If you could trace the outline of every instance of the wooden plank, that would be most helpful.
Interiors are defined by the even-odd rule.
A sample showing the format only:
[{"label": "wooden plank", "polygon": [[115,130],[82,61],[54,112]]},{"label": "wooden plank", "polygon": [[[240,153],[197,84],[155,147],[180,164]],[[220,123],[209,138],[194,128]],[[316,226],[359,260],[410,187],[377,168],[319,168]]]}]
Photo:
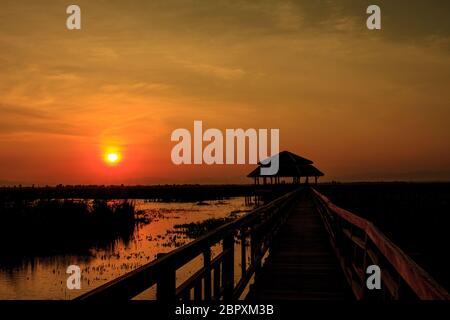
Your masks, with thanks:
[{"label": "wooden plank", "polygon": [[157,300],[174,301],[176,298],[176,273],[174,269],[173,270],[169,270],[161,276],[157,283]]},{"label": "wooden plank", "polygon": [[297,194],[298,190],[295,190],[265,205],[261,206],[239,218],[220,227],[186,245],[172,251],[164,256],[115,279],[76,298],[76,300],[99,299],[103,300],[118,299],[131,299],[154,285],[162,278],[164,278],[166,273],[170,273],[174,272],[181,267],[191,261],[204,252],[205,248],[209,248],[214,245],[223,240],[226,235],[240,229],[241,227],[250,225],[256,221],[260,221],[261,217],[271,212],[281,205],[285,202],[290,200]]},{"label": "wooden plank", "polygon": [[220,286],[221,273],[220,272],[220,264],[218,264],[213,267],[214,271],[213,276],[213,299],[215,300],[219,300],[220,298],[221,287]]},{"label": "wooden plank", "polygon": [[312,300],[337,300],[352,299],[352,294],[330,244],[327,232],[324,227],[320,216],[309,193],[305,192],[299,196],[298,202],[293,209],[271,247],[269,256],[247,297],[250,300],[278,299],[291,300],[305,299]]},{"label": "wooden plank", "polygon": [[230,233],[223,241],[223,251],[227,253],[223,260],[222,265],[222,283],[224,290],[224,300],[230,300],[233,298],[234,286],[234,234]]},{"label": "wooden plank", "polygon": [[194,299],[195,301],[199,301],[202,300],[202,279],[199,279],[196,283],[194,287]]},{"label": "wooden plank", "polygon": [[389,239],[376,227],[371,222],[356,215],[335,205],[326,197],[313,189],[313,193],[318,197],[331,212],[348,222],[364,231],[383,256],[385,257],[415,294],[421,299],[428,300],[450,300],[450,294],[443,288],[423,269],[418,265],[407,255]]},{"label": "wooden plank", "polygon": [[246,235],[245,228],[242,228],[241,231],[241,273],[241,277],[245,277],[246,275],[247,270],[246,266],[247,262],[246,245]]},{"label": "wooden plank", "polygon": [[211,271],[212,273],[211,264],[211,251],[209,248],[204,251],[204,267],[205,271],[204,280],[204,299],[207,300],[211,300],[212,296]]}]

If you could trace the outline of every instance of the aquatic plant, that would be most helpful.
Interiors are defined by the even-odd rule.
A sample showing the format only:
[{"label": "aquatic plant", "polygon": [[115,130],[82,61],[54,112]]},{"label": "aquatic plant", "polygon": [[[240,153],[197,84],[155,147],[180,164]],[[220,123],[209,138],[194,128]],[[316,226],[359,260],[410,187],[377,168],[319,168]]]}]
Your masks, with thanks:
[{"label": "aquatic plant", "polygon": [[37,253],[47,253],[70,252],[86,250],[93,246],[108,246],[113,241],[120,238],[128,241],[132,235],[136,222],[136,212],[134,203],[127,200],[117,200],[113,201],[101,200],[90,201],[86,200],[60,199],[42,199],[33,201],[25,200],[16,200],[8,202],[0,202],[0,245],[4,253],[15,254],[22,254],[26,252]]}]

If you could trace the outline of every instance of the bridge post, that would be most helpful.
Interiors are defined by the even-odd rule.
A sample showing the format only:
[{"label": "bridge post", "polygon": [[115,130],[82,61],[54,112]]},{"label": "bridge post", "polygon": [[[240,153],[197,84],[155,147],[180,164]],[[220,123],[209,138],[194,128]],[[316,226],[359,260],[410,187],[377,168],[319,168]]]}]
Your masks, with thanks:
[{"label": "bridge post", "polygon": [[233,300],[234,282],[234,233],[230,231],[230,234],[225,237],[223,241],[223,250],[227,252],[226,257],[223,262],[222,279],[224,290],[224,300]]},{"label": "bridge post", "polygon": [[176,273],[175,269],[170,269],[172,270],[168,270],[161,274],[161,278],[159,279],[157,283],[157,287],[156,296],[157,300],[170,301],[175,301],[176,299]]},{"label": "bridge post", "polygon": [[254,268],[255,278],[259,273],[261,268],[261,264],[260,249],[259,251],[260,246],[259,242],[259,238],[257,230],[253,230],[251,234],[251,263]]},{"label": "bridge post", "polygon": [[211,279],[211,252],[210,248],[208,248],[204,251],[203,255],[204,261],[204,267],[206,271],[206,274],[204,280],[204,300],[208,301],[211,300],[212,296]]},{"label": "bridge post", "polygon": [[247,263],[246,244],[246,228],[244,227],[240,229],[241,247],[241,277],[245,277],[247,274],[247,269],[246,265]]}]

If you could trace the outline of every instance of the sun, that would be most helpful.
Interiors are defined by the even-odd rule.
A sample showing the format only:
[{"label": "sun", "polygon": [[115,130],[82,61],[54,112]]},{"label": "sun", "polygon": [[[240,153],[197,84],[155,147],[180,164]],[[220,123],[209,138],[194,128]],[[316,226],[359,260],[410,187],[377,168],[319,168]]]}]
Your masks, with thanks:
[{"label": "sun", "polygon": [[109,152],[105,154],[104,158],[105,162],[111,165],[117,165],[119,162],[120,164],[121,158],[122,158],[120,153],[118,152]]}]

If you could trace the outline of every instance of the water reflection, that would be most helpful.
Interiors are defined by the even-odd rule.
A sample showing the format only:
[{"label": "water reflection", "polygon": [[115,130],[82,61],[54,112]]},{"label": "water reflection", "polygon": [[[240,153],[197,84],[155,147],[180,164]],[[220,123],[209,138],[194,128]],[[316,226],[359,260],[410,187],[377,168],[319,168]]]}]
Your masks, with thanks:
[{"label": "water reflection", "polygon": [[[128,234],[117,235],[107,243],[103,241],[83,248],[87,238],[92,237],[92,234],[78,234],[73,240],[84,245],[68,245],[66,253],[58,238],[53,240],[55,250],[49,254],[41,252],[38,246],[30,245],[31,250],[9,250],[9,255],[2,255],[0,259],[0,299],[71,299],[100,285],[155,259],[158,254],[168,252],[193,240],[184,233],[174,232],[175,226],[187,225],[200,222],[214,218],[224,218],[249,209],[245,204],[244,198],[233,198],[226,201],[209,201],[200,205],[195,203],[157,203],[140,200],[135,200],[134,204],[141,222],[129,230]],[[68,290],[66,286],[66,268],[72,264],[80,265],[82,273],[82,290]],[[22,240],[29,237],[17,233],[14,237],[3,243],[10,248],[16,247],[12,242],[19,243],[22,249],[28,244]],[[143,298],[153,298],[154,294],[150,290]],[[103,237],[103,231],[99,230],[99,237]],[[36,243],[40,243],[36,238]]]}]

